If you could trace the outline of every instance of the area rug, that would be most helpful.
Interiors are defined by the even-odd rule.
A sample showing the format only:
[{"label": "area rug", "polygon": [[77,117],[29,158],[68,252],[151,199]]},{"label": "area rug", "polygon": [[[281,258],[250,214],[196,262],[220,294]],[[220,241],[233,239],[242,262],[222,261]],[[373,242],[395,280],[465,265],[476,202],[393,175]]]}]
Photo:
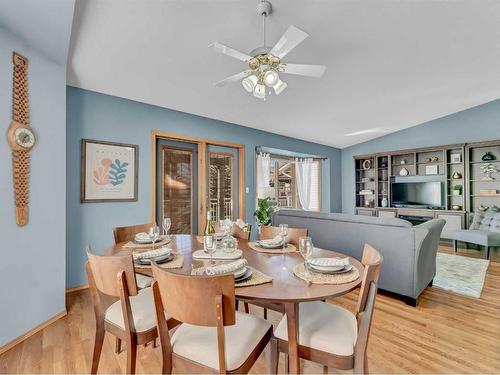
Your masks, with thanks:
[{"label": "area rug", "polygon": [[489,264],[489,260],[470,258],[462,256],[442,253],[437,253],[436,266],[436,276],[434,277],[433,286],[439,287],[456,293],[477,298],[480,298],[481,293],[484,283],[486,272]]}]

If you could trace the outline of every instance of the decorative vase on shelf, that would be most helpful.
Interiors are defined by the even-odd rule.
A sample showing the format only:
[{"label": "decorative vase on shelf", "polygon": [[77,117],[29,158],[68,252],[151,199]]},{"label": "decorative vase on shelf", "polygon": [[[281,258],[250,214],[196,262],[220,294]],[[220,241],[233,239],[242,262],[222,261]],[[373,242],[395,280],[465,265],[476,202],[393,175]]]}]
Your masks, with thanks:
[{"label": "decorative vase on shelf", "polygon": [[452,179],[461,179],[462,177],[461,173],[457,172],[454,172],[452,176]]},{"label": "decorative vase on shelf", "polygon": [[481,161],[490,161],[495,160],[495,158],[493,154],[489,151],[487,152],[483,155],[481,159],[483,160]]},{"label": "decorative vase on shelf", "polygon": [[388,205],[388,199],[385,197],[383,197],[381,201],[382,208],[383,207],[387,207]]},{"label": "decorative vase on shelf", "polygon": [[405,168],[402,168],[399,173],[400,176],[407,176],[409,175],[409,171]]}]

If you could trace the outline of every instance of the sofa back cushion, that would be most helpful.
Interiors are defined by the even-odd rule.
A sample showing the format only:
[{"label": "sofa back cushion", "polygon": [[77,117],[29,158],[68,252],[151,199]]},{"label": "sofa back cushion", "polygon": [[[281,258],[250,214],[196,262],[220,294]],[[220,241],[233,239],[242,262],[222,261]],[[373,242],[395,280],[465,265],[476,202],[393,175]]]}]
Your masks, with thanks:
[{"label": "sofa back cushion", "polygon": [[470,229],[477,230],[487,231],[491,232],[500,233],[500,212],[490,211],[483,212],[481,211],[475,211],[474,216],[473,223],[471,224]]}]

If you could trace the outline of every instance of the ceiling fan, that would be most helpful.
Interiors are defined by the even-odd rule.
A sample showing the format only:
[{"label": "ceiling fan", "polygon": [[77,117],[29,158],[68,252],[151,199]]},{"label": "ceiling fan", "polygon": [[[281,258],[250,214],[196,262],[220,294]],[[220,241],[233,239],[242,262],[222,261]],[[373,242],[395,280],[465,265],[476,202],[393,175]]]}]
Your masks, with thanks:
[{"label": "ceiling fan", "polygon": [[219,87],[225,86],[226,84],[240,81],[246,91],[253,94],[256,98],[266,100],[266,88],[268,88],[268,94],[272,94],[271,87],[278,96],[288,85],[280,79],[280,74],[284,73],[318,78],[323,75],[326,67],[322,65],[290,64],[281,61],[285,56],[305,39],[309,35],[292,24],[273,47],[266,46],[266,17],[272,13],[272,6],[269,1],[263,0],[257,4],[257,12],[263,19],[263,45],[254,49],[248,54],[239,51],[217,42],[212,43],[209,47],[219,52],[247,63],[249,68],[243,71],[218,82],[215,85]]}]

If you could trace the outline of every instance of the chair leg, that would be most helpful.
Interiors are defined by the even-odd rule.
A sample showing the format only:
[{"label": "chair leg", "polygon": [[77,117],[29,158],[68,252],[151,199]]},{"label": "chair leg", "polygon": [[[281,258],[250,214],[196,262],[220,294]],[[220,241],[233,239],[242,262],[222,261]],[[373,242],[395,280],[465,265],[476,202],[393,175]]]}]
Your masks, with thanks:
[{"label": "chair leg", "polygon": [[264,308],[263,311],[263,315],[264,319],[268,320],[267,319],[267,308]]},{"label": "chair leg", "polygon": [[94,347],[92,361],[91,370],[91,374],[96,374],[97,372],[104,339],[105,333],[105,332],[103,324],[96,324],[96,329]]},{"label": "chair leg", "polygon": [[235,303],[235,310],[238,311],[239,307],[239,300],[236,300]]},{"label": "chair leg", "polygon": [[270,348],[269,363],[268,373],[273,374],[277,374],[279,361],[279,354],[278,343],[277,339],[273,337],[272,339],[271,337],[269,348]]},{"label": "chair leg", "polygon": [[486,259],[489,259],[490,251],[490,247],[488,246],[486,246]]},{"label": "chair leg", "polygon": [[127,344],[128,345],[127,350],[127,374],[135,374],[136,366],[136,362],[137,346],[136,339],[133,335],[128,341]]},{"label": "chair leg", "polygon": [[247,302],[244,302],[244,307],[245,313],[249,314],[247,313],[249,313],[249,306]]},{"label": "chair leg", "polygon": [[289,358],[287,353],[285,353],[285,373],[289,374],[290,373]]},{"label": "chair leg", "polygon": [[453,246],[454,254],[457,254],[457,242],[458,242],[457,240],[453,240]]},{"label": "chair leg", "polygon": [[323,374],[328,374],[329,369],[328,366],[324,365],[323,366]]},{"label": "chair leg", "polygon": [[121,350],[121,339],[117,337],[115,339],[115,352],[116,354],[120,354]]}]

